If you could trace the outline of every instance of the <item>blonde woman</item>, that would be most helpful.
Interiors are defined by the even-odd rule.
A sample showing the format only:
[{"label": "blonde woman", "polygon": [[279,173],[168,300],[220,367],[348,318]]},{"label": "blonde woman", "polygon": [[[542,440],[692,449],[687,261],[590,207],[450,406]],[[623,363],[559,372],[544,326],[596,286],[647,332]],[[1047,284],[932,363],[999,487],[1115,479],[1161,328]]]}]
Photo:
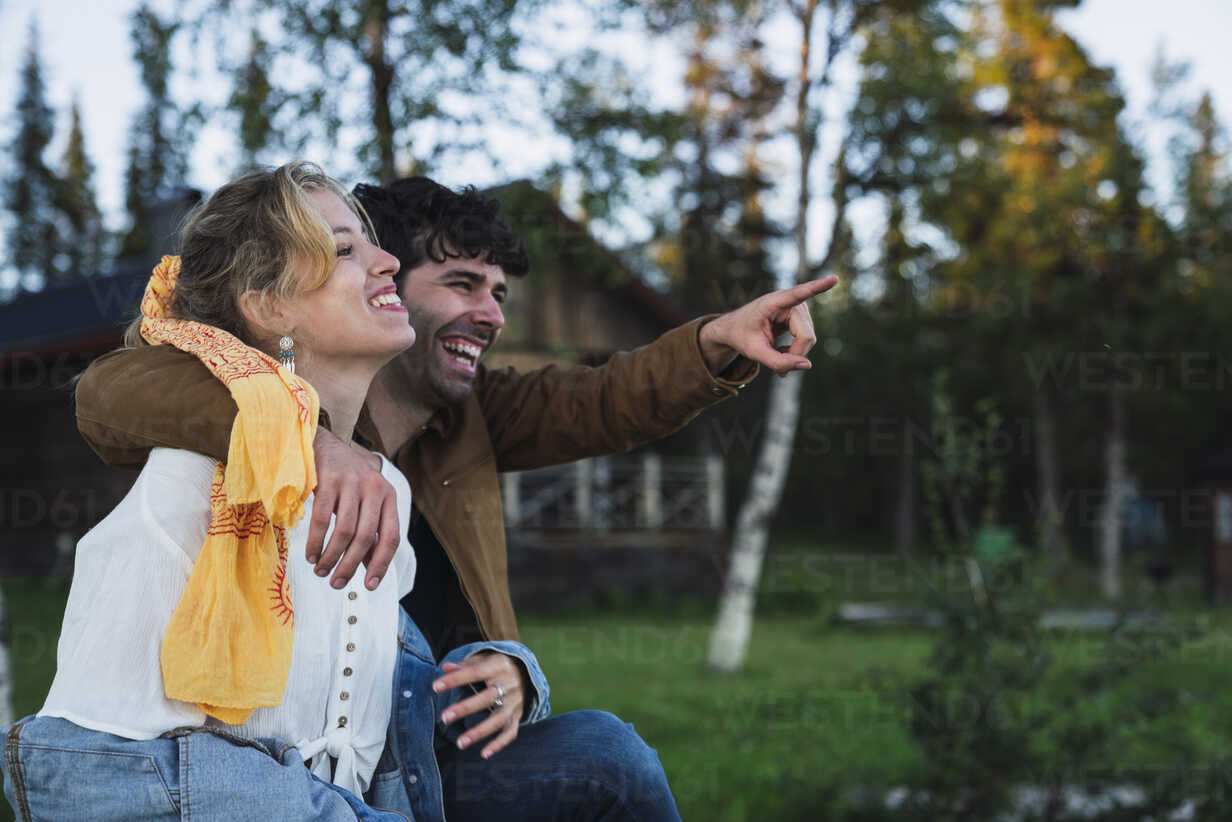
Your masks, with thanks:
[{"label": "blonde woman", "polygon": [[[246,175],[222,187],[186,222],[180,259],[166,258],[152,280],[130,339],[173,345],[194,354],[232,390],[239,413],[227,464],[183,450],[155,449],[127,497],[81,541],[58,650],[58,671],[41,712],[4,729],[5,793],[20,820],[90,819],[375,820],[443,818],[432,756],[433,718],[441,709],[427,684],[441,672],[398,603],[415,580],[415,556],[404,536],[389,567],[335,586],[303,558],[312,510],[312,436],[319,409],[334,434],[349,443],[369,384],[382,366],[416,339],[392,282],[399,261],[376,246],[361,211],[342,187],[314,166],[300,163]],[[401,523],[409,520],[410,490],[405,478],[383,457],[354,445],[396,488]],[[533,656],[515,643],[498,643],[525,663],[539,691],[528,719],[547,714],[546,686]],[[454,651],[442,665],[495,646],[487,643]]]}]

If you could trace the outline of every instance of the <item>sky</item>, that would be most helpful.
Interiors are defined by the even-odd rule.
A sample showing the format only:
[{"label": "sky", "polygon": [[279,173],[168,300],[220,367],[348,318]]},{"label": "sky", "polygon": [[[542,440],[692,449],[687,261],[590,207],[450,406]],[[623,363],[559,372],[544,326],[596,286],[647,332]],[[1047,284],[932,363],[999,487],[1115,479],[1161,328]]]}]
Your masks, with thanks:
[{"label": "sky", "polygon": [[[88,151],[96,167],[95,186],[108,226],[117,229],[123,219],[122,179],[127,128],[143,100],[135,65],[129,56],[128,19],[138,0],[0,0],[0,146],[12,141],[18,73],[27,42],[28,25],[37,8],[48,98],[61,115],[58,132],[61,141],[67,130],[67,110],[74,95],[81,104]],[[1222,122],[1232,126],[1232,51],[1227,44],[1227,32],[1232,31],[1232,0],[1167,0],[1086,0],[1078,10],[1062,12],[1061,23],[1081,42],[1097,63],[1115,68],[1129,102],[1129,123],[1142,123],[1151,93],[1149,69],[1160,46],[1171,60],[1184,59],[1193,64],[1189,91],[1211,90]],[[207,191],[226,181],[237,160],[220,127],[203,133],[192,158],[191,183]],[[546,156],[519,145],[498,148],[508,177],[533,175]],[[1162,135],[1139,129],[1150,160],[1151,181],[1163,192],[1170,174],[1164,161]],[[498,183],[490,166],[445,168],[436,176],[449,185]],[[54,143],[47,159],[55,161],[62,150],[62,142]],[[193,91],[202,92],[202,80]],[[0,169],[7,175],[6,159]]]}]

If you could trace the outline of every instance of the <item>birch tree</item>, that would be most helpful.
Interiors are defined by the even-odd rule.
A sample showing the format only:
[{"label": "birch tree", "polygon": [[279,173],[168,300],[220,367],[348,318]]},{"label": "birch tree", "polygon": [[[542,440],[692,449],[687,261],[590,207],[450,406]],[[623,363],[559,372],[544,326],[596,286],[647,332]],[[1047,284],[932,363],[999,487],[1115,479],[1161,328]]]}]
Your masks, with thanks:
[{"label": "birch tree", "polygon": [[[795,442],[800,404],[802,372],[793,372],[775,381],[770,391],[764,432],[747,496],[739,512],[733,537],[730,561],[708,655],[708,664],[719,671],[734,672],[743,666],[752,629],[755,598],[766,551],[770,522],[780,501]],[[815,265],[810,262],[809,209],[812,198],[811,177],[824,108],[815,97],[831,88],[834,63],[849,44],[859,20],[863,4],[828,0],[803,0],[788,5],[802,38],[796,77],[793,136],[798,157],[794,246],[797,254],[793,282],[804,282],[827,268],[828,258]],[[836,248],[833,242],[844,217],[845,186],[836,186],[836,207],[827,256]],[[814,56],[819,15],[826,19],[820,58]]]}]

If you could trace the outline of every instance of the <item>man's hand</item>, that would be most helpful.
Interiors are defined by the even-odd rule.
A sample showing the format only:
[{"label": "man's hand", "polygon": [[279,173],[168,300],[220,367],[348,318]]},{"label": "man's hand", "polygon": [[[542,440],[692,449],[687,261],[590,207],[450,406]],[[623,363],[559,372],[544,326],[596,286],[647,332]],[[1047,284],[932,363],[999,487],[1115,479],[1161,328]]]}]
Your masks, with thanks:
[{"label": "man's hand", "polygon": [[[460,664],[444,663],[441,668],[446,674],[433,682],[433,690],[438,693],[454,688],[482,682],[486,686],[473,696],[453,704],[442,713],[441,720],[447,724],[482,710],[490,710],[489,716],[459,737],[457,744],[460,749],[465,749],[475,742],[497,734],[480,753],[485,760],[504,748],[516,738],[523,713],[527,685],[524,671],[517,660],[505,654],[492,651],[480,651]],[[502,705],[495,705],[499,695]]]},{"label": "man's hand", "polygon": [[[318,577],[334,571],[331,584],[335,589],[344,587],[362,562],[366,569],[366,587],[371,590],[376,588],[388,569],[401,538],[395,489],[380,475],[378,459],[374,468],[371,454],[363,455],[325,429],[319,428],[313,442],[317,479],[306,552],[307,561],[314,565]],[[332,513],[336,523],[328,545],[322,548]]]},{"label": "man's hand", "polygon": [[[703,325],[699,333],[699,341],[704,359],[712,374],[719,375],[741,354],[784,376],[794,370],[806,370],[812,366],[806,355],[817,340],[807,303],[809,299],[833,287],[837,282],[837,277],[831,275],[767,294],[739,308],[718,317]],[[784,332],[792,336],[791,345],[776,349],[775,342]]]}]

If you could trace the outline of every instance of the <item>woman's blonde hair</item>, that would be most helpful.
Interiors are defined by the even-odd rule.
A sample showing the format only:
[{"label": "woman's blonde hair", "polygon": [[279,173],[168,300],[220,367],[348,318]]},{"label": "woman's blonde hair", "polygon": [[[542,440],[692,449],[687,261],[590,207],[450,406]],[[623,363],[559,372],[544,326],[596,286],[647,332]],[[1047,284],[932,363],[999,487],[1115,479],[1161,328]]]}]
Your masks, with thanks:
[{"label": "woman's blonde hair", "polygon": [[[251,346],[257,343],[240,310],[240,296],[250,291],[285,298],[314,289],[325,283],[336,263],[336,253],[332,230],[307,197],[311,192],[322,190],[336,194],[361,220],[370,241],[375,241],[368,216],[343,186],[312,163],[292,162],[275,169],[255,170],[225,184],[187,217],[181,232],[181,270],[171,299],[171,315],[176,318],[200,322],[230,332]],[[126,330],[125,345],[131,347],[141,346],[140,318]]]}]

